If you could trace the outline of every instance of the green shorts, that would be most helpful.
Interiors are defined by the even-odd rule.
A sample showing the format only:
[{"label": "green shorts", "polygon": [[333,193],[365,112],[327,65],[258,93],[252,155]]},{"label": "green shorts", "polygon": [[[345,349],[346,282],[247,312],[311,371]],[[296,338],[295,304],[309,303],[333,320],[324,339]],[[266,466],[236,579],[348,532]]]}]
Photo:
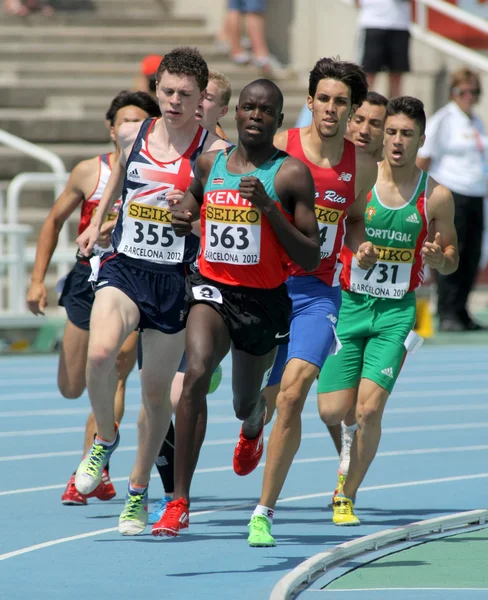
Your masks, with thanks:
[{"label": "green shorts", "polygon": [[318,394],[358,387],[361,378],[368,378],[391,393],[402,366],[406,352],[404,342],[415,324],[416,310],[416,301],[414,292],[407,293],[401,300],[381,299],[351,292],[343,291],[339,319],[336,331],[342,346],[337,355],[328,357],[319,375]]}]

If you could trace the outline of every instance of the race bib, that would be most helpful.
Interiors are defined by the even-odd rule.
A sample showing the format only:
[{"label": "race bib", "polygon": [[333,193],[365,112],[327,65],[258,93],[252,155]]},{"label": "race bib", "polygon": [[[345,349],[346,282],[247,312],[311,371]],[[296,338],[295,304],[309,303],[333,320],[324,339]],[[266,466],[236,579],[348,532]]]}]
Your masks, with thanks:
[{"label": "race bib", "polygon": [[176,236],[171,225],[172,215],[168,207],[146,205],[131,201],[124,219],[122,239],[118,247],[118,251],[132,257],[146,260],[157,263],[179,263],[183,262],[185,247],[185,238]]},{"label": "race bib", "polygon": [[254,207],[232,206],[216,206],[208,203],[206,210],[205,233],[206,237],[204,253],[205,259],[210,262],[221,262],[238,265],[257,265],[260,261],[261,235],[261,225],[262,215],[260,210]]},{"label": "race bib", "polygon": [[354,256],[352,260],[351,269],[351,281],[350,290],[356,293],[365,294],[380,298],[386,298],[399,299],[403,297],[410,287],[411,274],[414,257],[414,250],[406,248],[400,249],[385,247],[376,247],[379,252],[379,257],[377,262],[371,269],[367,270],[360,269]]},{"label": "race bib", "polygon": [[223,304],[223,299],[221,293],[218,289],[213,286],[209,285],[200,285],[192,288],[193,297],[197,300],[202,300],[215,302],[219,304]]},{"label": "race bib", "polygon": [[328,258],[333,254],[337,233],[339,223],[343,214],[343,211],[322,206],[315,204],[315,212],[319,227],[320,241],[320,255],[321,259]]}]

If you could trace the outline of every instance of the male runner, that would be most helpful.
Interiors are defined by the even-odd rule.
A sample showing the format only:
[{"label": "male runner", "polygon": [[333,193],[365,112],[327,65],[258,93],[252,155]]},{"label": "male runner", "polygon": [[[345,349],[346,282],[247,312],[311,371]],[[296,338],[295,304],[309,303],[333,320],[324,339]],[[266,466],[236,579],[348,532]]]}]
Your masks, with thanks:
[{"label": "male runner", "polygon": [[[364,152],[370,155],[378,162],[383,159],[383,149],[384,127],[386,115],[387,98],[374,91],[368,93],[366,99],[349,120],[346,133],[346,137]],[[340,485],[345,479],[349,464],[350,450],[357,426],[355,419],[355,412],[353,408],[346,416],[340,425],[330,425],[328,429],[337,450],[340,455],[340,461],[338,478]]]},{"label": "male runner", "polygon": [[[263,427],[265,407],[261,394],[274,359],[276,346],[288,341],[290,304],[284,283],[287,272],[287,254],[306,270],[313,270],[319,262],[319,243],[317,223],[313,210],[314,194],[313,181],[307,166],[273,146],[273,137],[282,122],[283,97],[278,87],[269,80],[257,80],[242,89],[236,109],[238,144],[235,150],[203,155],[197,162],[196,175],[178,213],[173,216],[173,226],[179,235],[186,235],[195,219],[200,215],[202,227],[202,252],[199,258],[199,272],[192,275],[187,282],[187,294],[190,304],[186,340],[187,368],[176,420],[176,470],[175,501],[169,503],[161,520],[153,526],[153,535],[175,536],[189,524],[189,495],[191,482],[204,436],[207,414],[206,397],[211,375],[231,347],[233,359],[233,378],[234,408],[237,418],[243,421],[241,435],[250,441],[259,435]],[[234,457],[234,469],[240,473],[254,468],[256,450],[252,455],[244,451]]]},{"label": "male runner", "polygon": [[408,350],[413,349],[414,337],[410,332],[414,326],[416,305],[414,290],[422,283],[424,263],[443,274],[454,273],[458,264],[457,240],[454,224],[454,203],[451,193],[416,167],[417,152],[424,142],[425,116],[422,101],[411,97],[399,97],[390,101],[387,108],[384,142],[385,159],[380,163],[378,178],[365,213],[367,237],[379,251],[378,263],[366,273],[358,269],[355,259],[345,249],[340,257],[345,266],[341,276],[343,295],[338,331],[343,347],[340,353],[327,361],[320,374],[318,393],[319,413],[326,424],[339,423],[355,404],[358,427],[351,449],[351,459],[347,479],[333,500],[333,522],[338,525],[358,525],[360,521],[353,512],[357,491],[376,453],[380,439],[382,414]]},{"label": "male runner", "polygon": [[[280,349],[270,384],[281,382],[276,402],[277,415],[268,444],[261,499],[251,518],[248,542],[251,546],[272,546],[277,545],[270,532],[275,505],[301,440],[301,413],[308,393],[328,355],[337,352],[339,348],[335,332],[341,297],[339,282],[340,266],[336,265],[343,242],[355,253],[360,267],[366,269],[374,265],[376,258],[373,245],[366,241],[364,226],[364,212],[367,196],[374,183],[377,171],[376,162],[368,155],[356,149],[352,143],[344,138],[349,118],[366,97],[367,91],[366,77],[360,66],[352,63],[325,58],[317,62],[310,74],[308,103],[313,115],[312,125],[301,129],[292,129],[277,136],[277,145],[305,163],[311,170],[315,185],[315,210],[320,227],[321,259],[319,267],[311,273],[306,273],[298,265],[291,263],[287,286],[293,305],[289,350]],[[263,431],[253,442],[262,447]]]},{"label": "male runner", "polygon": [[78,468],[75,480],[76,487],[82,494],[90,493],[99,483],[104,467],[119,443],[120,437],[110,398],[114,387],[113,371],[118,350],[130,333],[139,327],[142,342],[143,362],[141,371],[142,405],[138,423],[139,435],[136,462],[130,478],[125,506],[119,519],[119,531],[127,536],[141,533],[147,524],[147,489],[151,469],[168,429],[171,418],[170,386],[183,353],[184,339],[184,297],[185,265],[195,261],[199,240],[194,235],[184,239],[176,238],[171,227],[170,201],[173,193],[178,195],[189,186],[193,173],[193,161],[202,151],[226,147],[227,143],[204,130],[195,120],[195,112],[207,85],[208,67],[196,49],[183,47],[166,54],[157,71],[157,92],[162,118],[143,121],[142,125],[126,125],[119,130],[121,149],[120,162],[114,166],[98,210],[89,227],[77,240],[83,254],[89,255],[98,235],[105,215],[123,190],[121,213],[112,236],[115,253],[105,258],[99,272],[91,318],[91,332],[88,351],[87,386],[97,425],[97,436],[89,452]]},{"label": "male runner", "polygon": [[[44,281],[49,264],[56,247],[60,230],[71,214],[81,205],[81,216],[78,233],[83,233],[97,209],[113,165],[119,161],[120,147],[117,135],[122,123],[140,122],[149,117],[160,115],[159,107],[149,95],[142,92],[132,93],[123,91],[114,98],[106,114],[106,119],[110,124],[110,135],[115,147],[114,152],[80,162],[73,170],[65,188],[47,216],[40,233],[30,287],[27,296],[28,308],[35,314],[43,314],[47,303],[47,293]],[[85,376],[89,333],[90,314],[94,299],[94,292],[88,280],[91,270],[87,258],[78,253],[77,262],[65,281],[59,303],[66,308],[67,316],[58,368],[58,387],[64,398],[77,399],[83,392],[86,386]],[[117,421],[121,421],[124,410],[125,381],[135,363],[137,334],[133,334],[121,348],[116,363],[118,378],[115,394],[115,412]],[[107,248],[120,205],[118,201],[107,215],[101,229],[98,244]],[[75,489],[73,473],[62,496],[62,503],[66,505],[87,505],[87,496],[81,494]],[[107,500],[115,496],[115,490],[106,472],[93,495],[102,500]],[[88,418],[85,429],[84,455],[92,445],[96,429],[95,419],[92,412]]]},{"label": "male runner", "polygon": [[[224,74],[214,71],[209,71],[209,79],[203,100],[199,105],[195,114],[198,122],[208,131],[215,134],[224,139],[228,139],[218,124],[218,120],[227,114],[232,91],[230,83]],[[154,524],[159,520],[164,512],[167,503],[173,499],[174,483],[174,426],[172,420],[155,463],[163,485],[164,491],[163,497],[154,504],[148,518],[148,524]],[[173,413],[175,413],[181,394],[186,366],[186,356],[184,356],[172,383],[171,390],[171,400]],[[215,390],[222,376],[222,370],[219,365],[212,379],[210,390]],[[193,223],[193,233],[200,235],[200,221]]]}]

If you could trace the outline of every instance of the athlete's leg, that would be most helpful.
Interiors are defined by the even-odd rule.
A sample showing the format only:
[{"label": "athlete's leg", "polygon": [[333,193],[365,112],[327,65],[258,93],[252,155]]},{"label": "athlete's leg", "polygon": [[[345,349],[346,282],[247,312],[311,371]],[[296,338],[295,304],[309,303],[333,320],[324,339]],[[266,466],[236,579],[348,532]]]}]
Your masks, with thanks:
[{"label": "athlete's leg", "polygon": [[148,486],[151,470],[159,450],[166,435],[171,419],[172,412],[170,398],[171,383],[176,372],[184,346],[184,330],[172,335],[162,333],[155,330],[148,329],[142,332],[143,362],[141,371],[142,407],[138,422],[138,447],[136,461],[130,477],[131,484],[141,487]]},{"label": "athlete's leg", "polygon": [[212,374],[230,349],[230,333],[221,315],[209,305],[202,303],[191,306],[186,329],[186,347],[187,367],[184,379],[183,388],[176,414],[175,481],[174,497],[189,500],[190,486],[206,431],[207,411],[206,399]]},{"label": "athlete's leg", "polygon": [[65,327],[59,360],[58,369],[58,387],[61,394],[68,399],[75,399],[81,396],[86,386],[86,377],[85,377],[89,336],[89,330],[81,329],[68,320]]},{"label": "athlete's leg", "polygon": [[357,429],[351,450],[351,458],[348,475],[343,488],[344,495],[354,500],[358,490],[375,456],[381,437],[381,420],[389,395],[388,391],[369,379],[362,379],[359,386],[356,410]]},{"label": "athlete's leg", "polygon": [[276,403],[278,394],[279,394],[281,382],[272,385],[268,385],[263,391],[263,397],[266,404],[266,409],[265,426],[272,420],[276,409]]},{"label": "athlete's leg", "polygon": [[135,303],[119,289],[106,286],[97,291],[91,315],[87,367],[87,386],[97,426],[97,433],[101,439],[109,441],[114,440],[116,435],[114,400],[118,382],[118,375],[115,367],[118,354],[127,337],[136,329],[140,318],[139,311]]},{"label": "athlete's leg", "polygon": [[276,401],[280,388],[280,384],[286,364],[289,344],[281,344],[278,348],[271,373],[266,387],[263,392],[263,396],[266,403],[266,412],[265,425],[267,425],[273,418],[276,407]]}]

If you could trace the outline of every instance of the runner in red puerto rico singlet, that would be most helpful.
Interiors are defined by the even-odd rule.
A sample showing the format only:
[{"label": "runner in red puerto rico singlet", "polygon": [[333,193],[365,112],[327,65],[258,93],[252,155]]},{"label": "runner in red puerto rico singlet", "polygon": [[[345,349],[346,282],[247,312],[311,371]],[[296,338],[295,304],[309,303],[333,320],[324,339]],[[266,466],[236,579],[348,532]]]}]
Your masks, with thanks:
[{"label": "runner in red puerto rico singlet", "polygon": [[290,263],[290,274],[294,276],[306,276],[313,275],[331,287],[339,284],[340,266],[338,259],[344,240],[347,210],[355,200],[355,182],[356,160],[354,143],[344,139],[344,149],[341,161],[336,166],[329,168],[322,168],[309,161],[304,152],[300,137],[300,129],[293,129],[288,131],[288,141],[286,150],[289,154],[305,163],[309,168],[312,174],[316,189],[315,211],[319,225],[321,246],[321,262],[318,268],[312,273],[307,273],[295,264]]}]

